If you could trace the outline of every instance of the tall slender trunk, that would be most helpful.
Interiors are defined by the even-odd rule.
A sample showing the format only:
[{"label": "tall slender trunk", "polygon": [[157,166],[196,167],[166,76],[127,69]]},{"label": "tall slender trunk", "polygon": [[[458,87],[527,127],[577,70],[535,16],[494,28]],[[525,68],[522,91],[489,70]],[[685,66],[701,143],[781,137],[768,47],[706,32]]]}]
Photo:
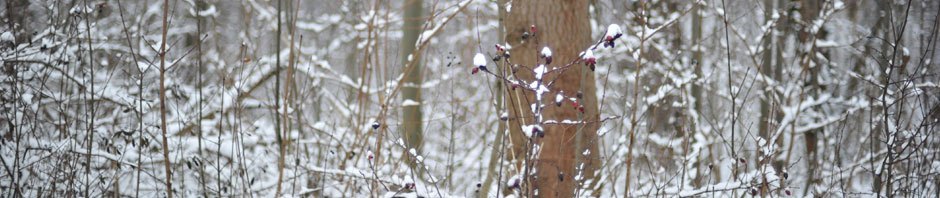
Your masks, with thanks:
[{"label": "tall slender trunk", "polygon": [[[90,186],[92,182],[89,177],[91,174],[92,159],[91,161],[92,150],[94,146],[95,126],[95,115],[96,117],[95,106],[95,69],[94,50],[92,46],[91,30],[90,23],[91,17],[89,17],[90,13],[85,13],[85,20],[88,56],[89,60],[87,64],[89,71],[90,77],[87,83],[90,84],[89,90],[85,90],[89,97],[87,101],[86,112],[88,117],[86,129],[87,131],[87,138],[85,175],[86,183],[84,195],[85,197],[89,197],[91,189]],[[84,6],[88,8],[88,1],[84,1]]]},{"label": "tall slender trunk", "polygon": [[165,77],[166,69],[165,65],[166,53],[166,43],[168,20],[169,16],[168,15],[169,5],[168,0],[164,0],[163,10],[162,33],[160,50],[159,54],[160,58],[160,93],[159,91],[160,101],[161,127],[163,153],[165,170],[165,179],[167,198],[173,198],[171,163],[169,156],[169,151],[167,136],[167,119],[166,98]]},{"label": "tall slender trunk", "polygon": [[[821,28],[818,32],[811,31],[813,22],[817,17],[822,7],[822,3],[818,1],[808,0],[802,0],[799,5],[799,9],[801,20],[799,23],[801,28],[797,38],[799,43],[797,46],[812,46],[807,49],[798,49],[799,56],[801,64],[805,77],[801,76],[801,80],[805,80],[804,87],[806,95],[800,95],[801,98],[808,97],[817,98],[820,86],[817,78],[820,68],[824,66],[814,61],[817,51],[814,43],[818,37],[824,37],[825,28]],[[813,187],[820,182],[818,177],[815,176],[816,171],[822,171],[817,168],[820,166],[817,154],[817,146],[820,130],[815,129],[804,132],[804,144],[806,148],[807,165],[809,172],[804,190],[804,194],[808,194],[815,191]],[[803,98],[798,101],[803,101]]]},{"label": "tall slender trunk", "polygon": [[[404,68],[404,78],[403,80],[405,84],[402,88],[402,97],[403,101],[409,101],[417,102],[417,105],[405,105],[403,108],[402,121],[402,135],[408,147],[414,149],[420,153],[423,140],[422,128],[423,122],[421,91],[421,85],[423,81],[421,73],[424,67],[420,64],[421,58],[421,53],[416,51],[416,42],[420,34],[425,20],[423,16],[423,0],[408,0],[404,2],[404,15],[403,38],[401,44],[400,52],[402,56],[402,66],[408,65],[409,62],[414,62],[414,67],[408,68]],[[414,160],[410,155],[405,155],[411,165],[416,171],[420,170]]]},{"label": "tall slender trunk", "polygon": [[282,189],[285,162],[284,161],[286,155],[283,135],[284,131],[283,131],[281,115],[279,112],[281,105],[281,96],[280,92],[281,86],[281,61],[280,56],[281,48],[282,22],[283,15],[282,14],[282,0],[277,0],[277,22],[276,26],[277,32],[273,40],[275,44],[275,52],[276,61],[274,66],[275,68],[275,82],[274,95],[275,105],[274,110],[275,124],[275,136],[278,148],[278,152],[277,169],[278,173],[275,192],[275,197],[280,197]]},{"label": "tall slender trunk", "polygon": [[[202,42],[201,37],[204,31],[203,17],[197,14],[195,17],[196,19],[197,30],[192,39],[195,41],[197,56],[196,55],[198,69],[197,70],[197,74],[198,102],[198,118],[203,118],[203,106],[204,98],[203,87],[204,89],[203,75],[206,69],[204,68],[203,59]],[[202,125],[202,119],[197,119],[197,150],[196,157],[201,161],[204,159],[203,154],[203,139],[204,137]],[[204,167],[200,162],[198,168],[200,190],[203,197],[209,197],[206,181],[206,172]],[[206,9],[207,3],[203,0],[197,0],[194,5],[197,12]]]},{"label": "tall slender trunk", "polygon": [[[484,175],[485,179],[476,197],[483,198],[488,197],[492,182],[497,175],[494,174],[502,174],[501,171],[497,173],[497,167],[502,165],[502,159],[500,153],[505,152],[503,148],[507,126],[506,122],[502,121],[498,121],[495,142],[492,148],[486,174]],[[505,18],[508,14],[505,9],[505,6],[508,0],[497,0],[498,16],[499,23],[498,30],[500,36],[497,40],[500,45],[505,42],[505,37],[501,36],[506,34]],[[505,110],[506,112],[504,96],[506,92],[503,91],[505,87],[502,80],[495,80],[496,93],[495,99],[496,101],[496,112],[500,117]],[[506,64],[502,61],[497,61],[497,74],[504,75],[507,73],[506,68]]]}]

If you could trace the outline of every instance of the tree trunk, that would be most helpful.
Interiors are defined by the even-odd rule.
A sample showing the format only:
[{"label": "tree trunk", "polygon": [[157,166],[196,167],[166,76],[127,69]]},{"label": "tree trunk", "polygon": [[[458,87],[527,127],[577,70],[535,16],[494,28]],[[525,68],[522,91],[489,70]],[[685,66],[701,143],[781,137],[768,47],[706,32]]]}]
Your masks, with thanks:
[{"label": "tree trunk", "polygon": [[[815,42],[817,38],[825,37],[825,29],[821,28],[818,32],[811,32],[813,20],[816,20],[817,16],[821,10],[822,4],[817,1],[804,0],[800,2],[800,14],[802,21],[799,22],[801,28],[797,38],[799,42],[797,46],[804,46],[809,45],[813,47],[806,49],[797,49],[800,56],[800,62],[806,75],[804,85],[807,95],[802,95],[799,97],[807,97],[818,98],[820,90],[819,82],[817,77],[820,70],[823,65],[814,61],[816,54]],[[822,181],[814,175],[819,173],[820,162],[817,155],[817,145],[821,129],[814,129],[804,132],[804,143],[806,150],[807,165],[808,169],[806,185],[804,191],[804,195],[816,194],[816,189],[812,188]]]},{"label": "tree trunk", "polygon": [[[692,64],[696,78],[704,78],[702,68],[703,64],[703,47],[702,36],[703,32],[702,28],[703,8],[701,5],[697,5],[692,11],[692,36],[691,40],[692,44]],[[702,92],[703,87],[701,83],[693,83],[691,90],[694,100],[692,109],[699,114],[704,111],[703,104],[705,97]],[[693,187],[698,188],[702,186],[706,181],[704,167],[702,167],[700,162],[707,158],[699,154],[697,162],[694,166],[697,172],[694,180],[693,181]],[[698,133],[697,120],[693,120],[689,125],[691,133]],[[689,141],[696,141],[694,138]]]},{"label": "tree trunk", "polygon": [[[530,140],[522,134],[520,126],[536,123],[530,108],[530,104],[536,104],[534,93],[520,89],[510,92],[507,98],[511,120],[510,125],[515,156],[524,156],[533,145],[540,147],[540,154],[524,164],[535,174],[527,178],[522,189],[531,196],[546,197],[571,197],[576,195],[578,186],[593,186],[584,182],[594,179],[594,172],[599,163],[596,141],[599,117],[594,74],[587,67],[580,64],[573,64],[571,68],[561,73],[547,73],[543,82],[555,82],[549,88],[550,92],[543,96],[542,120],[571,120],[575,121],[582,119],[587,124],[562,124],[542,125],[545,130],[543,137],[534,136]],[[512,63],[531,68],[545,61],[539,61],[538,52],[543,47],[549,47],[553,52],[553,60],[548,69],[560,67],[577,59],[579,53],[586,49],[592,42],[588,11],[588,1],[556,0],[515,0],[506,22],[506,40],[511,45]],[[555,94],[562,91],[568,96],[574,96],[581,91],[583,98],[577,101],[585,107],[582,115],[578,109],[566,104],[559,107],[551,104]],[[532,82],[534,78],[531,72],[521,69],[515,74],[517,79]],[[534,25],[537,31],[526,39],[522,37]],[[576,145],[586,145],[587,149],[579,149]],[[580,175],[580,180],[575,180]]]},{"label": "tree trunk", "polygon": [[[507,125],[505,121],[500,121],[497,125],[496,137],[491,152],[486,174],[484,175],[485,179],[477,193],[477,197],[482,198],[488,197],[494,177],[501,175],[503,169],[499,168],[500,173],[496,173],[497,169],[503,162],[500,153],[504,152],[505,136]],[[498,16],[499,24],[498,29],[499,35],[505,35],[506,31],[506,26],[505,19],[508,14],[506,11],[505,7],[507,0],[497,0]],[[502,112],[506,111],[505,101],[505,92],[497,91],[496,94],[496,111],[499,116],[502,116]],[[497,73],[501,75],[505,75],[505,68],[507,64],[504,62],[497,62]],[[501,80],[495,80],[495,90],[504,90],[503,81]],[[501,36],[497,39],[500,44],[505,43],[505,38]]]},{"label": "tree trunk", "polygon": [[[423,24],[425,20],[422,16],[423,12],[423,0],[410,0],[404,2],[404,14],[403,37],[400,50],[402,61],[402,67],[406,66],[410,61],[415,61],[414,67],[408,68],[403,68],[404,76],[403,80],[405,84],[402,88],[402,97],[403,101],[411,100],[416,102],[420,105],[409,105],[403,107],[402,124],[402,136],[406,143],[408,148],[412,148],[420,152],[423,139],[422,131],[422,127],[421,92],[420,86],[422,82],[421,72],[423,68],[420,63],[420,52],[416,52],[415,44],[421,32]],[[410,155],[405,154],[406,158],[409,159],[409,163],[412,167],[416,167]]]},{"label": "tree trunk", "polygon": [[[782,116],[778,104],[774,103],[776,96],[776,92],[769,83],[765,82],[759,108],[760,116],[758,124],[759,136],[766,141],[767,144],[774,144],[773,148],[782,148],[783,136],[772,133],[778,126],[774,126]],[[775,50],[780,51],[775,45],[783,42],[775,36],[776,32],[786,32],[778,28],[783,24],[784,19],[776,19],[777,23],[778,29],[770,29],[771,33],[766,34],[761,45],[763,49],[761,60],[760,73],[767,78],[777,81],[781,80],[775,69],[782,67],[780,59],[774,60],[775,54]],[[769,163],[774,169],[778,175],[783,172],[784,162],[776,156],[781,152],[767,153],[763,153],[763,149],[759,149],[758,157],[760,165],[763,166]],[[775,11],[774,0],[764,0],[764,17],[765,21],[775,20],[772,16]],[[761,193],[767,193],[771,190],[768,181],[763,181]],[[770,147],[770,145],[758,145],[762,147]]]}]

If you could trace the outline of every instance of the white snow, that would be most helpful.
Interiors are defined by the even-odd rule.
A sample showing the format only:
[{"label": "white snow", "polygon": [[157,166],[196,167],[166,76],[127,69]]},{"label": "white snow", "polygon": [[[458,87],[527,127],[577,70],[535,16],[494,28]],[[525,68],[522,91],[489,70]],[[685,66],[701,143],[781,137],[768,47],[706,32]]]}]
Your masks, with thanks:
[{"label": "white snow", "polygon": [[535,73],[535,77],[537,80],[541,80],[544,74],[547,73],[547,69],[545,65],[539,65],[532,71]]},{"label": "white snow", "polygon": [[402,102],[401,106],[419,106],[420,104],[419,102],[409,99],[407,99]]},{"label": "white snow", "polygon": [[521,175],[517,174],[515,175],[514,175],[507,180],[506,186],[512,187],[513,186],[518,185],[521,181]]},{"label": "white snow", "polygon": [[606,33],[605,34],[605,38],[612,38],[617,36],[615,35],[619,35],[623,33],[622,32],[621,27],[617,24],[610,24],[607,29]]},{"label": "white snow", "polygon": [[535,96],[537,101],[541,101],[543,94],[549,91],[547,87],[546,86],[542,86],[542,84],[538,80],[536,81],[532,81],[532,82],[528,84],[528,87],[533,90],[535,90],[536,94]]},{"label": "white snow", "polygon": [[0,41],[14,41],[14,37],[12,33],[8,31],[7,31],[0,34]]},{"label": "white snow", "polygon": [[511,1],[507,1],[507,3],[505,5],[505,9],[507,13],[510,13],[512,8]]},{"label": "white snow", "polygon": [[839,46],[837,45],[839,44],[834,41],[822,39],[816,41],[816,46],[820,48],[834,47]]},{"label": "white snow", "polygon": [[589,49],[583,52],[582,53],[582,59],[586,60],[591,59],[596,59],[596,55],[595,57],[593,50]]},{"label": "white snow", "polygon": [[542,57],[551,57],[552,55],[552,51],[547,47],[543,47],[540,54],[541,54]]},{"label": "white snow", "polygon": [[473,60],[474,66],[481,67],[485,67],[487,64],[486,58],[482,53],[478,53],[474,56]]},{"label": "white snow", "polygon": [[199,16],[204,17],[214,17],[219,15],[215,5],[210,5],[210,7],[205,10],[199,11],[198,14]]},{"label": "white snow", "polygon": [[533,133],[534,130],[543,131],[541,126],[539,125],[525,125],[520,128],[522,128],[522,132],[528,137],[531,137],[536,134]]}]

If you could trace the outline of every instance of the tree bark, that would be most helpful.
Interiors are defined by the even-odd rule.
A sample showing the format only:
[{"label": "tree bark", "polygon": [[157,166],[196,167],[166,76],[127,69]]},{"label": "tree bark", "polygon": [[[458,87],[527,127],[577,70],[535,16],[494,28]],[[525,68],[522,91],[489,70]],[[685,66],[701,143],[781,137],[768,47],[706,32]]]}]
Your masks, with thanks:
[{"label": "tree bark", "polygon": [[[423,139],[422,128],[422,123],[423,116],[420,103],[422,103],[420,86],[423,80],[421,74],[423,68],[420,63],[420,52],[415,51],[415,44],[420,34],[425,20],[423,16],[423,0],[409,0],[404,2],[404,15],[403,38],[401,44],[402,66],[408,65],[408,62],[415,61],[414,67],[410,68],[404,68],[404,78],[403,80],[405,84],[402,88],[402,101],[409,100],[416,101],[420,105],[411,105],[402,107],[403,109],[402,136],[406,143],[408,148],[412,148],[420,152]],[[416,167],[414,162],[407,153],[405,158],[409,159],[409,163],[412,167]]]},{"label": "tree bark", "polygon": [[[576,64],[561,73],[547,73],[543,82],[555,82],[549,88],[550,92],[543,96],[542,120],[554,120],[560,122],[564,120],[583,120],[586,124],[561,124],[543,125],[545,137],[532,136],[531,143],[521,132],[521,125],[536,123],[529,105],[537,103],[533,91],[510,91],[507,98],[511,120],[510,125],[515,156],[524,156],[534,146],[540,146],[540,153],[532,160],[525,163],[535,175],[527,177],[522,189],[529,195],[541,197],[571,197],[576,195],[579,186],[594,186],[583,182],[590,181],[595,177],[594,172],[599,163],[597,148],[597,133],[599,116],[594,75],[586,66]],[[592,43],[587,1],[557,0],[514,0],[506,23],[506,41],[511,45],[512,63],[531,68],[545,61],[539,61],[538,52],[543,47],[549,47],[553,52],[553,61],[547,68],[558,68],[579,58],[578,55]],[[585,107],[582,115],[578,109],[566,104],[559,107],[551,104],[555,94],[562,91],[568,96],[574,96],[581,91],[583,98],[578,101]],[[532,72],[521,69],[515,74],[516,78],[528,82],[535,80]],[[534,25],[537,31],[526,39],[522,37]],[[578,149],[576,145],[585,145],[587,149]],[[581,180],[575,180],[580,175]]]}]

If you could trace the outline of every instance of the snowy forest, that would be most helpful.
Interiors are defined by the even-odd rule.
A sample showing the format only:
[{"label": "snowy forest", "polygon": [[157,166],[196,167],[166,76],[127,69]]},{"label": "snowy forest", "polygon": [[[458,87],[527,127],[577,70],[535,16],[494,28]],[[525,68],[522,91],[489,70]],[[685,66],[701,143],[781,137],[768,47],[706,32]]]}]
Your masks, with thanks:
[{"label": "snowy forest", "polygon": [[940,66],[934,62],[940,30],[940,0],[259,0],[1,0],[0,15],[0,197],[940,197]]}]

